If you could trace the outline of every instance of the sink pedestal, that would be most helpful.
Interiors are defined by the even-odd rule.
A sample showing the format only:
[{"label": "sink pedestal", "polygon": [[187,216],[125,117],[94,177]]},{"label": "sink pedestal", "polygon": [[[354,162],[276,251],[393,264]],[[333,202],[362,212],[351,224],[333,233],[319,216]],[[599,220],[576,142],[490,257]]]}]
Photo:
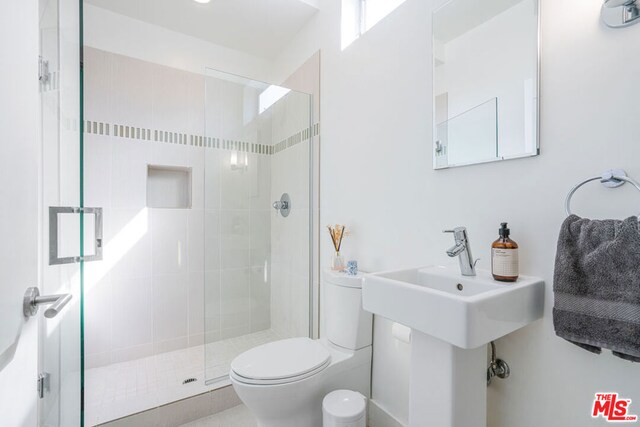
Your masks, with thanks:
[{"label": "sink pedestal", "polygon": [[544,281],[539,278],[521,275],[516,283],[508,284],[495,281],[490,271],[476,270],[477,276],[462,276],[458,266],[430,266],[366,275],[363,284],[363,306],[365,310],[412,328],[412,342],[409,427],[486,427],[486,400],[487,344],[542,318],[544,308]]},{"label": "sink pedestal", "polygon": [[412,333],[411,348],[411,365],[409,427],[486,427],[486,388],[487,350],[485,345],[475,349],[463,349],[413,329]]}]

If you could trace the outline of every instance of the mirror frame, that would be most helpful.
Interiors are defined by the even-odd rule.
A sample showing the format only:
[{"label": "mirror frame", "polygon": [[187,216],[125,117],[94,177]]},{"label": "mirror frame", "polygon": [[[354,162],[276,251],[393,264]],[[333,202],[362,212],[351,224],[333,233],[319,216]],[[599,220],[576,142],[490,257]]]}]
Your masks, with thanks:
[{"label": "mirror frame", "polygon": [[536,38],[536,53],[537,57],[536,74],[536,89],[535,93],[536,97],[536,103],[534,108],[536,112],[536,120],[535,127],[536,131],[535,142],[535,152],[512,156],[503,156],[499,158],[478,161],[444,166],[437,166],[436,157],[435,135],[437,130],[436,115],[435,74],[435,52],[434,33],[435,15],[439,10],[456,0],[448,0],[441,5],[433,9],[431,13],[431,57],[432,83],[431,87],[432,109],[432,131],[430,144],[432,157],[432,166],[433,170],[443,170],[460,167],[521,159],[539,156],[541,152],[540,143],[540,133],[541,127],[540,122],[541,102],[541,34],[542,30],[541,23],[541,0],[536,0],[537,21],[536,26],[537,33]]}]

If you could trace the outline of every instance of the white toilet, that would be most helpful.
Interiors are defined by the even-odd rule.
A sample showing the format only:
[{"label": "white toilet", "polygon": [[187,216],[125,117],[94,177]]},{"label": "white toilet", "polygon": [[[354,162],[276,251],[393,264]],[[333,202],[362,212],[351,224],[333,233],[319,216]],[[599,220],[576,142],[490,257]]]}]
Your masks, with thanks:
[{"label": "white toilet", "polygon": [[308,338],[292,338],[266,344],[247,351],[235,358],[231,364],[230,377],[236,392],[255,417],[259,427],[322,427],[322,400],[327,393],[339,389],[354,390],[369,398],[370,386],[372,345],[372,315],[362,310],[362,275],[350,276],[325,270],[321,284],[323,295],[322,303],[327,336],[316,341]]}]

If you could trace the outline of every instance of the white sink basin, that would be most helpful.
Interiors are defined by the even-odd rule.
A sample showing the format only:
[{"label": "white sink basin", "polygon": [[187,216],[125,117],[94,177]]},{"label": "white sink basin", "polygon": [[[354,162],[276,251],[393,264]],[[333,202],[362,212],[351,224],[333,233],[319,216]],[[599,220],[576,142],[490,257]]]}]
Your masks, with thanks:
[{"label": "white sink basin", "polygon": [[457,266],[436,266],[366,275],[363,290],[363,305],[365,310],[403,324],[423,333],[464,349],[474,349],[510,333],[542,317],[544,301],[544,282],[540,278],[521,276],[516,283],[504,283],[493,280],[491,273],[479,269],[475,277],[462,276]]}]

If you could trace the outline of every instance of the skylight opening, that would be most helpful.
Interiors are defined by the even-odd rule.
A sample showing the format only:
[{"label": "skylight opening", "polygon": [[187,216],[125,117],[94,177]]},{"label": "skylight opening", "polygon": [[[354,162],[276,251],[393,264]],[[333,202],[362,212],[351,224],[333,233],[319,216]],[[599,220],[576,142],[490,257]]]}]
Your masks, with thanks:
[{"label": "skylight opening", "polygon": [[259,95],[259,112],[260,114],[264,112],[290,92],[292,90],[275,85],[271,85]]},{"label": "skylight opening", "polygon": [[341,39],[342,51],[348,46],[392,12],[407,0],[342,0]]}]

